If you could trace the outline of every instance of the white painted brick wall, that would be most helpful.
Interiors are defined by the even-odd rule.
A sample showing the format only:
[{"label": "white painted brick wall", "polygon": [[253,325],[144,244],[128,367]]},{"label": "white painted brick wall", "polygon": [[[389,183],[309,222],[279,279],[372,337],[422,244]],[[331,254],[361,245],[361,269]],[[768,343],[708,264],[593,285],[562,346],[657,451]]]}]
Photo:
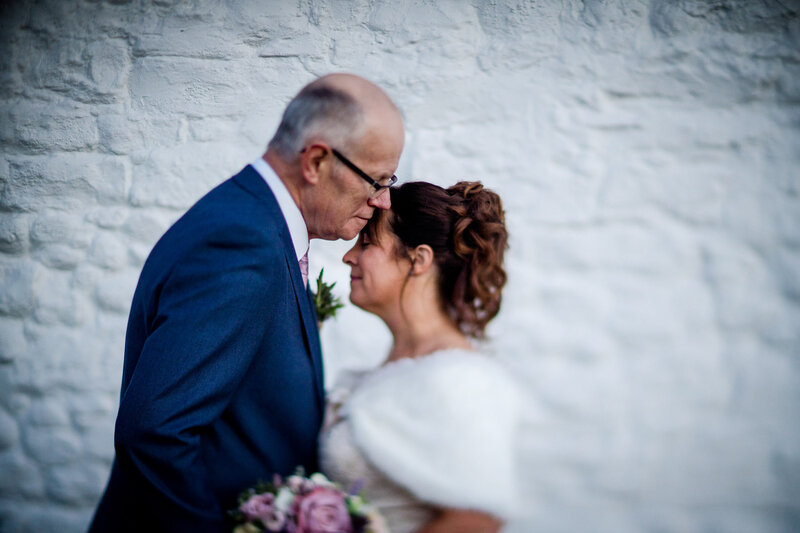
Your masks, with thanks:
[{"label": "white painted brick wall", "polygon": [[[505,306],[490,331],[503,357],[514,366],[530,395],[526,427],[520,442],[529,519],[509,526],[509,531],[577,532],[787,532],[800,530],[800,21],[794,0],[616,0],[376,1],[47,0],[10,2],[0,13],[0,531],[83,531],[108,474],[128,306],[141,265],[158,236],[198,197],[261,153],[288,98],[315,75],[342,70],[360,73],[383,85],[404,109],[409,137],[398,175],[449,184],[461,178],[480,178],[504,197],[511,234]],[[341,367],[379,362],[389,338],[379,321],[350,306],[322,330],[330,380]],[[344,294],[348,269],[339,260],[349,244],[313,242],[312,272],[323,266]]]}]

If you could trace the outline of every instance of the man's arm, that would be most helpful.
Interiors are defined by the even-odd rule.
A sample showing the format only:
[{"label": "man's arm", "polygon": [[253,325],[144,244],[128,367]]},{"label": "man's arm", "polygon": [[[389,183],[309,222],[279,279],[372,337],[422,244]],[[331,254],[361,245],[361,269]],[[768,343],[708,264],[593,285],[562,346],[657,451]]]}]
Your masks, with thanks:
[{"label": "man's arm", "polygon": [[[270,323],[269,294],[276,289],[269,266],[283,264],[283,258],[270,258],[253,242],[233,247],[223,239],[230,237],[230,228],[227,234],[184,257],[169,275],[157,296],[156,313],[135,368],[121,399],[116,428],[115,443],[121,468],[138,480],[137,506],[154,522],[140,525],[175,531],[221,531],[225,515],[210,489],[201,448],[204,432],[224,411],[262,342]],[[131,517],[134,521],[145,517]]]}]

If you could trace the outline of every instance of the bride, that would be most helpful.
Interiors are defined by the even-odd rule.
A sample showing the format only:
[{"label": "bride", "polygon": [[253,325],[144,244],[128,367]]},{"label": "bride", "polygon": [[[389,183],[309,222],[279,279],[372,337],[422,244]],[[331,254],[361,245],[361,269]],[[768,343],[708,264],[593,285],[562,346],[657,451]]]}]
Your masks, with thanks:
[{"label": "bride", "polygon": [[351,268],[351,302],[383,319],[394,337],[386,362],[376,370],[343,375],[330,395],[325,423],[320,438],[321,467],[329,477],[347,487],[360,484],[393,533],[496,532],[515,510],[515,472],[512,451],[518,404],[513,381],[492,358],[472,342],[483,339],[485,326],[498,312],[506,276],[502,263],[507,237],[500,198],[477,182],[460,182],[447,189],[426,182],[410,182],[391,190],[391,210],[378,210],[343,259]]}]

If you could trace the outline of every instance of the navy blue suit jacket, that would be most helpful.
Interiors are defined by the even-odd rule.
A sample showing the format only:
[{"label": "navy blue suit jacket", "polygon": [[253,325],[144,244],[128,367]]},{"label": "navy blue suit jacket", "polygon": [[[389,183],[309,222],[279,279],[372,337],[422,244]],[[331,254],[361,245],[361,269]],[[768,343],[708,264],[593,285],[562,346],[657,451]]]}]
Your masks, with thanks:
[{"label": "navy blue suit jacket", "polygon": [[317,469],[317,436],[322,420],[324,401],[322,365],[316,316],[309,294],[304,287],[294,248],[280,208],[263,178],[250,166],[206,195],[167,231],[155,246],[145,264],[134,295],[127,330],[120,405],[115,430],[116,457],[107,489],[98,507],[90,532],[133,531],[152,533],[160,531],[229,532],[225,511],[235,507],[237,493],[260,480],[271,480],[273,473],[288,475],[300,464],[310,473]]}]

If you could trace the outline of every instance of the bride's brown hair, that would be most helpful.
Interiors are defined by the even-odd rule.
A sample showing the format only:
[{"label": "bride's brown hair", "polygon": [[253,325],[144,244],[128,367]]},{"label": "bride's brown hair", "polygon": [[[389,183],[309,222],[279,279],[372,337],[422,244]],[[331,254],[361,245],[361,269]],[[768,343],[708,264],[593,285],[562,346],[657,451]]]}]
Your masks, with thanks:
[{"label": "bride's brown hair", "polygon": [[408,182],[390,189],[391,207],[390,211],[378,210],[365,229],[366,234],[373,242],[377,239],[380,227],[388,227],[398,240],[396,252],[398,256],[411,258],[407,251],[425,243],[432,248],[439,275],[438,282],[439,296],[445,311],[465,334],[482,339],[487,324],[499,312],[502,289],[507,279],[502,260],[508,242],[501,199],[496,193],[484,188],[480,182],[462,181],[446,189],[427,182]]}]

